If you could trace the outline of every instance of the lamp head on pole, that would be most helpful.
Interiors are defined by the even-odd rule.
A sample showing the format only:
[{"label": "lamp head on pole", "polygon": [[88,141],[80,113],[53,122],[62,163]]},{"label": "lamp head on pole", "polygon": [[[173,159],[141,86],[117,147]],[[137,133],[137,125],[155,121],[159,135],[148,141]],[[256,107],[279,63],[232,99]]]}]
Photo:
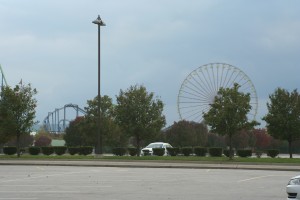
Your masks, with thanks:
[{"label": "lamp head on pole", "polygon": [[100,17],[100,15],[98,15],[97,19],[91,22],[100,26],[106,26],[106,25],[102,20]]}]

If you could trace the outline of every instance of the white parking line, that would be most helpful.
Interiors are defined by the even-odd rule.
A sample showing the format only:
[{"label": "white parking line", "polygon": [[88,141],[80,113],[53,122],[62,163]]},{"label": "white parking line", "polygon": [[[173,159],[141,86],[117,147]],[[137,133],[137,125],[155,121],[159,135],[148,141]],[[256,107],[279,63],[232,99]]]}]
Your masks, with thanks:
[{"label": "white parking line", "polygon": [[236,181],[239,182],[244,182],[253,180],[258,179],[266,178],[271,177],[291,177],[288,175],[267,175],[263,176],[260,176],[247,179]]},{"label": "white parking line", "polygon": [[247,179],[237,181],[238,183],[242,182],[251,181],[252,180],[265,178],[275,176],[273,175],[267,175],[265,176],[260,176]]}]

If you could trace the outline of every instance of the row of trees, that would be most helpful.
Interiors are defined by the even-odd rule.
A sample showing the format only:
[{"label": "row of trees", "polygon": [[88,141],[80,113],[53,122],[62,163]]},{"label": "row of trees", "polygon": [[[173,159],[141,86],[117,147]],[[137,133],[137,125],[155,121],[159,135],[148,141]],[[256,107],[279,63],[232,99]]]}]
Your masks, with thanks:
[{"label": "row of trees", "polygon": [[[100,129],[104,140],[103,144],[112,147],[128,145],[128,141],[139,149],[144,144],[158,140],[166,140],[176,146],[206,146],[210,143],[217,143],[218,139],[220,143],[223,137],[228,145],[231,153],[234,146],[235,140],[242,141],[241,138],[248,138],[248,146],[251,147],[260,142],[253,134],[249,134],[258,123],[255,121],[249,121],[247,115],[251,109],[250,100],[250,94],[246,94],[239,92],[240,85],[234,84],[234,88],[221,88],[207,112],[203,114],[205,120],[204,124],[180,121],[173,124],[173,126],[162,132],[161,130],[165,125],[165,117],[162,113],[163,109],[163,102],[152,93],[147,92],[146,87],[137,85],[133,86],[124,91],[122,89],[116,99],[117,103],[114,105],[111,98],[107,96],[101,96],[100,101],[101,125]],[[21,83],[14,88],[3,87],[1,91],[0,102],[0,134],[1,144],[9,141],[12,137],[16,137],[19,155],[20,138],[22,134],[28,134],[31,128],[34,124],[36,101],[34,97],[37,93],[36,89],[32,89],[30,85],[22,85]],[[300,96],[296,89],[290,93],[286,90],[279,88],[270,96],[270,102],[267,104],[269,113],[263,118],[267,123],[267,127],[268,133],[276,139],[287,140],[289,145],[289,149],[290,157],[292,157],[292,143],[300,138]],[[87,101],[86,114],[84,117],[80,117],[71,122],[64,136],[67,146],[95,146],[96,134],[98,97]],[[207,124],[210,127],[208,132]]]},{"label": "row of trees", "polygon": [[[154,93],[148,93],[144,86],[135,85],[124,91],[122,89],[117,97],[117,104],[113,105],[111,97],[103,96],[100,99],[100,107],[101,119],[100,128],[103,140],[103,145],[112,147],[121,146],[127,146],[129,140],[133,138],[133,144],[139,149],[144,142],[153,140],[158,135],[160,131],[165,125],[165,117],[162,113],[163,109],[163,105],[162,101],[154,96]],[[97,97],[92,100],[87,101],[88,106],[84,108],[87,114],[83,117],[79,117],[72,121],[66,130],[66,134],[64,136],[67,146],[88,146],[90,145],[95,146],[96,131],[97,125],[97,111],[98,99]]]},{"label": "row of trees", "polygon": [[[214,102],[207,113],[203,113],[205,121],[211,128],[211,132],[217,133],[221,135],[225,135],[229,138],[230,158],[232,158],[232,147],[233,135],[246,130],[251,130],[255,126],[259,124],[255,121],[248,121],[247,115],[251,109],[250,100],[250,94],[245,94],[238,91],[240,86],[236,83],[233,88],[222,88],[219,90]],[[274,93],[269,96],[270,102],[267,103],[268,110],[268,114],[262,118],[267,122],[267,129],[269,134],[275,138],[288,141],[290,158],[292,158],[292,143],[300,138],[300,96],[296,89],[291,93],[284,89],[278,87]]]}]

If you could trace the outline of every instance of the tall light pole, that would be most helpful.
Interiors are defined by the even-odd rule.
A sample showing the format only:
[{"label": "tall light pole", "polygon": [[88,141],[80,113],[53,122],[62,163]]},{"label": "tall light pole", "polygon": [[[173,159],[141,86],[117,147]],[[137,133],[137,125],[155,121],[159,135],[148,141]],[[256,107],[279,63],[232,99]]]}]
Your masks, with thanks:
[{"label": "tall light pole", "polygon": [[97,19],[92,22],[93,23],[97,25],[98,25],[98,97],[97,95],[98,101],[98,108],[97,112],[98,116],[97,123],[97,140],[95,150],[95,154],[98,155],[102,155],[103,153],[103,146],[102,135],[100,129],[101,118],[100,107],[100,97],[101,99],[100,92],[100,26],[105,26],[106,24],[101,20],[100,15],[98,15]]}]

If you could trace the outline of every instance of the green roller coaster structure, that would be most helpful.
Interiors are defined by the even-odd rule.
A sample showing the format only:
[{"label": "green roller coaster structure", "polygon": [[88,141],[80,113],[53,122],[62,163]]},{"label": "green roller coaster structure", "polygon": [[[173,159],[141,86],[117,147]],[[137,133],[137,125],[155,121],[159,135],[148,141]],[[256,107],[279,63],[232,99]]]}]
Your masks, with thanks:
[{"label": "green roller coaster structure", "polygon": [[0,65],[0,72],[1,80],[0,85],[1,83],[0,92],[3,86],[7,86],[8,85],[3,71],[1,64]]}]

